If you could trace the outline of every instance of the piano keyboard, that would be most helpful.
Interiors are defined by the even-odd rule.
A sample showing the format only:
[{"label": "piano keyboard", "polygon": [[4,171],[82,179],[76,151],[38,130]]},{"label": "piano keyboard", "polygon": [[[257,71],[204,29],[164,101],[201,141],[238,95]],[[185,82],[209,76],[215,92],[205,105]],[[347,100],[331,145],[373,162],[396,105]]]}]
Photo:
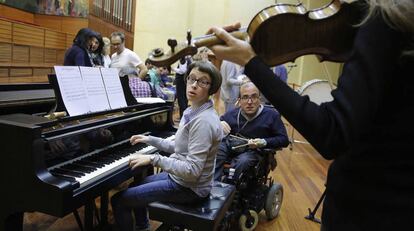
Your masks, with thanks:
[{"label": "piano keyboard", "polygon": [[[80,157],[51,168],[49,170],[52,174],[58,177],[61,177],[72,182],[79,182],[81,188],[88,184],[97,180],[98,179],[111,174],[119,169],[128,167],[129,160],[133,155],[138,153],[143,154],[150,154],[158,151],[155,147],[141,143],[130,147],[126,150],[123,150],[112,153],[96,153],[96,154],[84,157]],[[175,140],[175,135],[164,138],[168,140]],[[137,150],[136,146],[141,149]]]}]

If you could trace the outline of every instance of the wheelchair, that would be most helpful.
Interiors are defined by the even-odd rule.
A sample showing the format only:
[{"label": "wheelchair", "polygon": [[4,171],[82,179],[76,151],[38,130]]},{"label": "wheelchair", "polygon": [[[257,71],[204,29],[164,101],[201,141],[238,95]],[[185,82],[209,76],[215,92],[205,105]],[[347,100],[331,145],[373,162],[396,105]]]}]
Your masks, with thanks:
[{"label": "wheelchair", "polygon": [[276,150],[272,149],[262,149],[258,151],[262,157],[256,165],[244,171],[236,180],[230,175],[231,169],[225,167],[225,172],[223,182],[215,182],[209,197],[201,203],[188,205],[171,203],[154,202],[149,204],[149,211],[150,219],[162,222],[161,226],[157,228],[157,231],[177,231],[184,230],[207,231],[232,231],[236,230],[247,231],[254,230],[258,224],[259,218],[258,214],[264,209],[267,219],[272,220],[278,216],[282,204],[283,196],[283,188],[281,184],[275,182],[269,175],[270,171],[275,169],[277,164],[275,157]]},{"label": "wheelchair", "polygon": [[259,214],[263,209],[268,220],[271,220],[277,217],[280,211],[283,199],[283,188],[280,183],[274,182],[273,178],[269,176],[269,173],[276,168],[277,164],[275,157],[276,151],[275,149],[259,149],[259,153],[262,157],[256,165],[249,168],[240,174],[237,180],[232,177],[232,170],[229,165],[225,166],[223,182],[235,185],[236,189],[235,195],[233,201],[222,222],[219,230],[237,230],[248,231],[256,229],[259,219]]}]

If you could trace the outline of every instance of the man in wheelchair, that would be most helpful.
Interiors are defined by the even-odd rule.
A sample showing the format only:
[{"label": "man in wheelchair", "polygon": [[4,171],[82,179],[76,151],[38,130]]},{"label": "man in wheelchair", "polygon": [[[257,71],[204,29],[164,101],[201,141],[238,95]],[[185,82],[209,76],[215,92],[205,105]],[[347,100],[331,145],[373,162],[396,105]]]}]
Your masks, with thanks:
[{"label": "man in wheelchair", "polygon": [[234,170],[233,178],[238,179],[241,173],[253,166],[257,164],[262,157],[258,149],[279,149],[288,146],[289,142],[286,130],[278,112],[272,107],[262,105],[260,99],[260,93],[256,86],[251,82],[246,82],[240,86],[240,94],[239,101],[240,107],[229,111],[220,117],[221,121],[226,137],[222,141],[216,158],[215,177],[215,181],[221,181],[223,176],[223,167],[226,161],[230,161],[230,168]]},{"label": "man in wheelchair", "polygon": [[[225,227],[220,230],[233,230],[234,224],[238,222],[238,227],[242,230],[254,230],[258,222],[258,214],[263,208],[268,219],[273,219],[278,215],[283,196],[283,189],[281,185],[273,182],[272,178],[268,177],[268,173],[275,168],[276,162],[274,156],[277,149],[288,146],[289,142],[286,130],[278,112],[273,107],[262,105],[260,99],[260,93],[256,86],[251,82],[246,82],[240,86],[239,108],[235,108],[221,116],[221,122],[226,136],[221,143],[216,157],[215,180],[233,184],[236,186],[236,195],[231,207],[226,217],[222,223]],[[224,167],[225,164],[231,166]],[[227,174],[223,173],[225,169]]]}]

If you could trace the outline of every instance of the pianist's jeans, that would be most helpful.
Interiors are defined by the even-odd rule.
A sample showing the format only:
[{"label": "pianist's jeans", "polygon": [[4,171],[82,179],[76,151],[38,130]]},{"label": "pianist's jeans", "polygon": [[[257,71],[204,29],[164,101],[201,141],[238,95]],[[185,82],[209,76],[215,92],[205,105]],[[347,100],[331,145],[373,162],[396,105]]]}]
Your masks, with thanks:
[{"label": "pianist's jeans", "polygon": [[119,192],[112,197],[111,202],[114,214],[115,222],[120,230],[125,231],[134,230],[132,211],[133,210],[135,214],[136,225],[138,229],[144,229],[150,226],[149,224],[146,206],[150,203],[155,201],[164,202],[189,203],[193,203],[205,199],[200,197],[190,189],[182,186],[176,183],[170,178],[166,172],[162,172],[162,173],[146,177],[139,185],[129,188],[124,191]]}]

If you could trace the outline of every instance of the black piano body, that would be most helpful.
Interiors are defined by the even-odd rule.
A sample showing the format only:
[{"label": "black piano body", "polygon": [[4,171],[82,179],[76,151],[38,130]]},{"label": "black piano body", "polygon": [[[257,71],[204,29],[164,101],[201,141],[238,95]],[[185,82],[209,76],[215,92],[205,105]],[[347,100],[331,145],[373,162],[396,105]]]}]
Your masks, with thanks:
[{"label": "black piano body", "polygon": [[[2,219],[15,212],[38,211],[51,215],[61,217],[65,216],[94,198],[132,177],[131,172],[126,162],[114,170],[87,181],[82,184],[72,178],[76,177],[64,171],[69,171],[66,166],[78,161],[77,166],[83,162],[86,169],[95,167],[99,170],[100,158],[105,161],[131,153],[144,147],[146,145],[130,146],[129,141],[130,135],[143,133],[165,137],[175,134],[171,121],[172,104],[167,104],[138,105],[114,111],[85,116],[69,117],[51,121],[42,117],[24,114],[14,114],[0,116],[0,145],[2,149],[1,167],[2,171],[2,184],[6,186],[7,190],[3,190],[2,201]],[[80,172],[81,166],[75,172]]]},{"label": "black piano body", "polygon": [[47,113],[53,109],[56,103],[55,98],[54,90],[51,84],[47,83],[24,83],[20,84],[0,84],[0,115],[16,113],[35,114]]},{"label": "black piano body", "polygon": [[[136,134],[148,134],[166,138],[176,133],[172,121],[173,103],[139,104],[127,98],[129,107],[77,116],[71,116],[50,120],[42,116],[19,113],[0,116],[0,144],[2,158],[0,162],[1,173],[1,182],[4,186],[2,192],[0,218],[2,222],[0,231],[5,230],[6,219],[12,214],[17,214],[28,211],[36,211],[58,217],[62,217],[70,213],[123,182],[131,178],[133,174],[127,164],[128,155],[144,148],[150,148],[143,144],[131,146],[129,142],[130,136]],[[105,171],[92,177],[94,173],[107,167]],[[108,168],[114,162],[118,162],[116,166]],[[150,149],[150,153],[158,150]]]}]

